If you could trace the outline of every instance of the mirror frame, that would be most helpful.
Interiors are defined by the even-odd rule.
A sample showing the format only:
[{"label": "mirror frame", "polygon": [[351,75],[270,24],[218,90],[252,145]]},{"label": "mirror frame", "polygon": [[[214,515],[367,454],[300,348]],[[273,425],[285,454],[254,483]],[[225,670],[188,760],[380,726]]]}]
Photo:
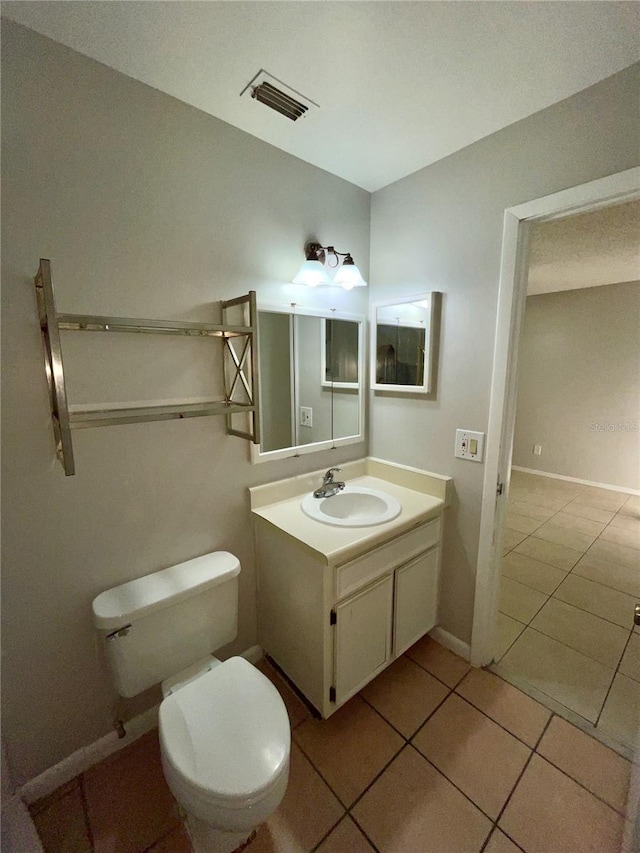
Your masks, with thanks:
[{"label": "mirror frame", "polygon": [[[432,393],[436,387],[435,379],[436,349],[438,345],[439,327],[439,317],[442,293],[435,291],[430,291],[372,304],[370,316],[371,336],[370,359],[370,388],[375,391],[382,391],[400,394],[420,394],[424,395]],[[376,382],[377,356],[377,312],[379,308],[418,302],[429,302],[425,309],[429,316],[423,367],[423,381],[421,385],[408,385],[381,383]]]},{"label": "mirror frame", "polygon": [[[357,443],[364,442],[366,437],[365,413],[366,377],[366,356],[365,349],[367,316],[360,314],[353,314],[332,309],[292,307],[291,304],[279,304],[266,303],[257,305],[258,314],[264,312],[286,314],[291,317],[300,316],[311,316],[323,319],[340,319],[358,323],[358,374],[360,378],[359,387],[358,416],[359,433],[338,438],[332,438],[308,444],[294,446],[263,452],[260,445],[250,444],[251,463],[254,464],[294,457]],[[321,360],[324,368],[325,356],[325,323],[321,327]],[[356,388],[354,383],[335,383],[338,388]],[[324,387],[330,387],[332,383],[323,382],[324,374],[318,375],[318,382]],[[294,382],[297,382],[298,368],[294,360],[293,368]]]}]

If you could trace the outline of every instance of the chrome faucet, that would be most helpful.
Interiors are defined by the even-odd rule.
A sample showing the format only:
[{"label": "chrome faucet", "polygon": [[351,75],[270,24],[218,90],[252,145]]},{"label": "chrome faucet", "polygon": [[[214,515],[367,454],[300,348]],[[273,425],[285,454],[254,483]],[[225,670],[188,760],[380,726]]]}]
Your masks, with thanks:
[{"label": "chrome faucet", "polygon": [[335,472],[341,472],[342,469],[338,467],[328,469],[324,476],[322,486],[313,492],[314,497],[319,499],[336,495],[341,490],[345,489],[345,482],[341,481],[334,481],[333,477]]}]

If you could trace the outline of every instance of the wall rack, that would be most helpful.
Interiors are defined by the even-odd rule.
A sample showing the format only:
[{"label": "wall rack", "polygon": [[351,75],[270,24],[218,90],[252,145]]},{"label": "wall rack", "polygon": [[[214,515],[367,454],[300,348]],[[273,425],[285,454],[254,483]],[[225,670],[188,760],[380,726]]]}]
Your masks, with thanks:
[{"label": "wall rack", "polygon": [[[257,444],[261,441],[258,402],[257,308],[255,290],[239,298],[221,302],[223,324],[212,324],[58,313],[56,309],[50,259],[40,259],[38,272],[34,279],[37,297],[46,372],[57,455],[67,476],[75,475],[72,430],[77,429],[214,415],[226,415],[227,434],[238,436]],[[174,403],[161,405],[114,407],[109,406],[70,410],[67,398],[60,331],[136,333],[217,338],[222,346],[221,361],[224,385],[224,399],[219,401]],[[225,322],[235,308],[247,324],[235,325]],[[236,427],[234,417],[242,416],[244,426]]]}]

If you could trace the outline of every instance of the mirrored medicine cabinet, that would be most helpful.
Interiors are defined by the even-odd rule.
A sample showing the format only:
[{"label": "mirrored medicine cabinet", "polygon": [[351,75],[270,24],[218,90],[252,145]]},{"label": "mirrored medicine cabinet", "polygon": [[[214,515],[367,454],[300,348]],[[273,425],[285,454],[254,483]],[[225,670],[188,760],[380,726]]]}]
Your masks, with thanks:
[{"label": "mirrored medicine cabinet", "polygon": [[437,292],[419,294],[392,302],[380,302],[373,305],[371,316],[371,389],[381,391],[391,391],[415,394],[431,394],[435,388],[435,368],[441,294]]},{"label": "mirrored medicine cabinet", "polygon": [[364,441],[364,393],[365,381],[364,336],[365,318],[358,315],[311,309],[258,306],[258,339],[260,390],[261,444],[251,448],[252,462],[268,461]]}]

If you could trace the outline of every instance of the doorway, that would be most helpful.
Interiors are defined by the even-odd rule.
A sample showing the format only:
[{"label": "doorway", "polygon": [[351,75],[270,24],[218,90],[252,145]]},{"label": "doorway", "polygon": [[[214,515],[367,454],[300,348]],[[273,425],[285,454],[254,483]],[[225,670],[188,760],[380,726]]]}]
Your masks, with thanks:
[{"label": "doorway", "polygon": [[[628,171],[507,210],[505,220],[494,366],[485,476],[471,656],[474,666],[490,665],[494,657],[493,631],[497,620],[502,552],[511,544],[510,552],[521,543],[512,544],[513,537],[505,536],[505,520],[510,490],[514,499],[526,492],[556,496],[556,503],[566,496],[567,500],[556,512],[579,498],[581,490],[587,486],[527,472],[515,472],[511,480],[511,461],[514,444],[516,409],[516,373],[525,310],[530,237],[533,224],[552,221],[636,200],[640,197],[640,168]],[[531,535],[522,529],[523,541]],[[521,520],[520,526],[531,526]],[[540,609],[547,603],[542,598]],[[545,518],[540,526],[551,521]]]}]

